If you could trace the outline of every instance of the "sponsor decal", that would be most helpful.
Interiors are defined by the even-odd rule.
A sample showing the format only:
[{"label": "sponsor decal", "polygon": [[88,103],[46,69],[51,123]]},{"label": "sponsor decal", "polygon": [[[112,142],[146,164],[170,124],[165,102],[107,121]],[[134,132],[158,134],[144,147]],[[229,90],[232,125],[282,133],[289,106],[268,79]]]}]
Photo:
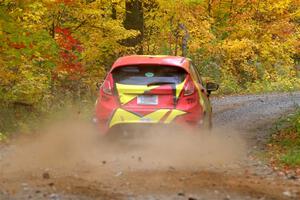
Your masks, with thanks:
[{"label": "sponsor decal", "polygon": [[154,73],[150,72],[146,72],[148,73],[145,73],[145,76],[149,78],[154,77]]}]

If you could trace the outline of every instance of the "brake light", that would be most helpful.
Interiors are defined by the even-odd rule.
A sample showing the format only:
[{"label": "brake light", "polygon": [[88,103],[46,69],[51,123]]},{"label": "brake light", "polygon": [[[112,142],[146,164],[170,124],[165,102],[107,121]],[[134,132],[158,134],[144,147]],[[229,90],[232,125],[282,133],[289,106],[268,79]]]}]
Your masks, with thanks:
[{"label": "brake light", "polygon": [[109,80],[107,80],[103,83],[102,90],[103,92],[108,95],[113,95],[113,90],[111,86],[111,84]]},{"label": "brake light", "polygon": [[195,87],[194,83],[190,80],[188,80],[184,88],[184,96],[188,96],[193,94],[195,91]]}]

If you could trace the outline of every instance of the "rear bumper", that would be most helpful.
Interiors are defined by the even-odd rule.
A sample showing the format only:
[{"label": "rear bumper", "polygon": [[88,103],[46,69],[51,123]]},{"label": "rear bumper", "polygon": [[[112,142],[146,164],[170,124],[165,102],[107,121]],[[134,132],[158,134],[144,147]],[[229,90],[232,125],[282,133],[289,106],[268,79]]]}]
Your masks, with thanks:
[{"label": "rear bumper", "polygon": [[152,135],[157,135],[161,134],[165,135],[180,134],[192,134],[198,131],[198,129],[194,129],[196,128],[190,126],[186,126],[179,124],[172,123],[168,124],[160,124],[156,123],[151,124],[147,123],[129,124],[124,123],[126,124],[120,124],[116,125],[109,129],[106,135],[107,137],[112,139],[121,138],[127,139],[140,138],[145,138]]},{"label": "rear bumper", "polygon": [[203,118],[202,111],[198,109],[196,110],[184,111],[176,109],[159,109],[145,116],[141,116],[135,113],[120,108],[115,111],[109,119],[99,120],[96,118],[93,120],[100,130],[101,134],[107,134],[109,130],[115,127],[132,125],[130,126],[140,125],[142,126],[147,125],[160,125],[165,126],[169,124],[174,124],[182,126],[199,126],[203,122]]}]

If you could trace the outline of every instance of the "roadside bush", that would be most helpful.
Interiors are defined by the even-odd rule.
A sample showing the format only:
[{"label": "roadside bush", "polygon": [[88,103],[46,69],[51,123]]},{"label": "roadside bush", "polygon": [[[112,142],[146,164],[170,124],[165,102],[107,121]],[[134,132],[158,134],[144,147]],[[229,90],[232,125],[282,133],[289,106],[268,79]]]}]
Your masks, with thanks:
[{"label": "roadside bush", "polygon": [[265,80],[261,81],[257,81],[253,83],[247,83],[245,92],[248,93],[254,93],[273,92],[284,92],[295,91],[300,90],[300,80],[299,78],[291,77],[279,77],[277,80],[273,81],[269,81]]},{"label": "roadside bush", "polygon": [[241,86],[242,85],[239,85],[237,81],[232,77],[226,77],[226,79],[223,79],[223,80],[220,85],[220,90],[217,92],[220,94],[237,94],[242,92],[243,90]]},{"label": "roadside bush", "polygon": [[0,141],[3,140],[9,136],[15,134],[21,134],[34,133],[41,128],[42,125],[51,121],[57,121],[66,119],[68,117],[79,117],[86,120],[90,120],[92,118],[94,109],[93,108],[95,101],[96,94],[81,94],[80,98],[78,98],[78,94],[74,95],[74,93],[68,92],[62,93],[61,91],[57,91],[55,96],[48,97],[37,104],[32,105],[30,104],[25,104],[18,102],[8,104],[4,104],[0,105]]},{"label": "roadside bush", "polygon": [[0,142],[6,139],[7,138],[6,134],[0,132]]},{"label": "roadside bush", "polygon": [[298,109],[296,113],[282,120],[276,124],[276,133],[272,137],[271,141],[268,148],[269,152],[268,153],[271,159],[271,162],[276,165],[288,167],[300,167],[300,110]]}]

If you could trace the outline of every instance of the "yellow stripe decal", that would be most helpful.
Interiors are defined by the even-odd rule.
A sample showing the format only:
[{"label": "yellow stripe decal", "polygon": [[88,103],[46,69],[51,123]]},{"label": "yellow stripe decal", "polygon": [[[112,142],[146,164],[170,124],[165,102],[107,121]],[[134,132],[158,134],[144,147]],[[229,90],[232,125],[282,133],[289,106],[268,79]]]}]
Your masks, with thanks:
[{"label": "yellow stripe decal", "polygon": [[203,111],[206,111],[206,108],[204,100],[205,97],[204,97],[202,92],[201,91],[199,92],[200,104],[202,105],[203,109]]},{"label": "yellow stripe decal", "polygon": [[176,86],[176,98],[178,98],[180,94],[183,89],[184,85],[186,81],[183,81],[183,82],[177,85]]},{"label": "yellow stripe decal", "polygon": [[191,77],[193,82],[198,92],[199,96],[199,101],[204,111],[206,111],[206,108],[202,92],[197,81],[193,79],[192,75]]},{"label": "yellow stripe decal", "polygon": [[165,121],[164,123],[168,123],[167,124],[171,122],[178,116],[185,114],[186,112],[179,110],[172,110],[172,111]]},{"label": "yellow stripe decal", "polygon": [[118,84],[117,82],[116,87],[119,95],[120,101],[122,105],[127,103],[134,99],[135,98],[139,95],[143,94],[146,92],[156,88],[160,86],[151,86],[149,87],[145,85],[130,85]]}]

